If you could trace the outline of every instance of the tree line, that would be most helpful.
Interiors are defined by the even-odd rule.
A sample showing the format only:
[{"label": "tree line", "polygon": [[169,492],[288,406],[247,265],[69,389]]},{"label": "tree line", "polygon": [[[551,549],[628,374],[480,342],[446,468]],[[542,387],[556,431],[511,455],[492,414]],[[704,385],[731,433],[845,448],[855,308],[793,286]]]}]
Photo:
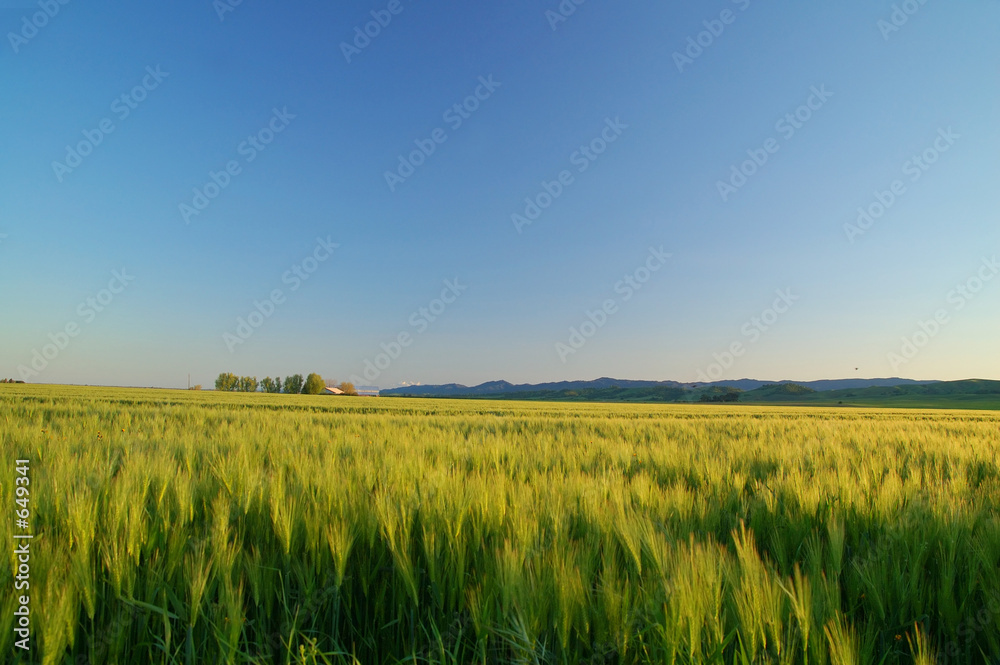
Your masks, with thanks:
[{"label": "tree line", "polygon": [[702,402],[720,403],[737,402],[739,401],[741,391],[732,389],[727,389],[726,392],[711,395],[706,393],[701,395],[700,400]]},{"label": "tree line", "polygon": [[[258,381],[257,377],[240,376],[230,373],[221,373],[216,380],[214,388],[218,391],[243,392],[255,392],[317,395],[323,393],[327,385],[323,378],[318,373],[311,373],[305,378],[300,374],[291,375],[284,378],[278,377],[273,378],[267,377]],[[352,383],[341,382],[337,387],[347,395],[358,395]]]}]

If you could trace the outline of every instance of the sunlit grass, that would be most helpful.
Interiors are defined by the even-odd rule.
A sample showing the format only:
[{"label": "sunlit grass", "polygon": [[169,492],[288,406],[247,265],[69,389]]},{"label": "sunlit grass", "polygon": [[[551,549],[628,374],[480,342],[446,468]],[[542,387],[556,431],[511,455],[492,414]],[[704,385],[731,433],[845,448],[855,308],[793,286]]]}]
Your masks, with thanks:
[{"label": "sunlit grass", "polygon": [[[1000,529],[997,518],[1000,415],[982,412],[520,403],[290,396],[0,385],[0,501],[12,511],[13,460],[31,458],[33,630],[36,649],[24,662],[157,663],[871,663],[987,662],[1000,654]],[[13,555],[0,559],[0,649],[13,655]],[[0,535],[9,544],[14,525],[4,518]]]}]

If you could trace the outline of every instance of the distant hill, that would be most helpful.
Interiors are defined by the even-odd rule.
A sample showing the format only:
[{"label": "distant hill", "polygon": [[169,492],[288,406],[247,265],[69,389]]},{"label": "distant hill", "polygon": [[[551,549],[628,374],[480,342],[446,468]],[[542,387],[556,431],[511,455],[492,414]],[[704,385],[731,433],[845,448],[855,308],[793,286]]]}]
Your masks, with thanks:
[{"label": "distant hill", "polygon": [[590,381],[567,381],[537,384],[512,384],[506,381],[493,381],[470,387],[459,384],[454,384],[419,386],[410,386],[379,391],[381,395],[412,396],[457,396],[492,395],[525,392],[603,389],[615,387],[622,388],[679,387],[686,385],[673,381],[659,381],[621,380],[604,377]]},{"label": "distant hill", "polygon": [[1000,410],[1000,381],[978,380],[962,380],[945,382],[903,384],[892,386],[875,386],[837,390],[816,391],[806,386],[789,383],[770,385],[740,393],[738,401],[742,403],[780,403],[788,405],[862,407],[985,409]]},{"label": "distant hill", "polygon": [[536,384],[512,384],[506,381],[493,381],[470,387],[455,383],[442,385],[412,386],[383,390],[379,393],[384,396],[414,396],[439,397],[505,395],[516,393],[537,393],[543,391],[578,391],[617,388],[621,389],[652,388],[683,388],[692,389],[716,387],[730,387],[745,391],[751,391],[767,385],[794,383],[818,391],[826,391],[844,389],[859,389],[871,387],[890,387],[902,385],[923,385],[935,382],[894,378],[824,380],[805,382],[779,381],[765,381],[750,379],[742,379],[705,383],[693,382],[625,380],[604,377],[590,381],[570,381]]},{"label": "distant hill", "polygon": [[[470,388],[456,384],[444,386],[422,386],[382,391],[384,396],[412,396],[571,402],[699,403],[777,403],[792,405],[927,408],[1000,409],[1000,381],[978,380],[920,382],[902,379],[889,379],[771,383],[746,379],[735,384],[757,386],[747,390],[734,386],[732,382],[681,384],[673,382],[623,381],[603,378],[592,382],[568,382],[517,386],[504,382],[493,382]],[[824,387],[846,383],[855,387],[833,390]]]},{"label": "distant hill", "polygon": [[867,404],[874,401],[888,403],[895,402],[904,403],[913,401],[970,402],[1000,400],[1000,381],[972,379],[968,380],[889,386],[877,386],[795,394],[793,391],[780,391],[761,389],[747,392],[741,395],[741,401],[777,401],[811,403],[852,403]]},{"label": "distant hill", "polygon": [[888,387],[912,385],[924,385],[936,383],[940,381],[920,381],[897,378],[877,378],[875,379],[848,379],[820,380],[804,382],[796,381],[761,382],[762,386],[768,384],[794,384],[806,387],[818,392],[848,389],[860,389],[872,387]]},{"label": "distant hill", "polygon": [[751,391],[745,393],[741,395],[741,401],[745,401],[762,400],[760,401],[773,400],[777,401],[801,399],[819,393],[819,392],[811,387],[799,384],[791,383],[781,383],[779,384],[768,384]]},{"label": "distant hill", "polygon": [[493,394],[458,395],[454,397],[466,399],[496,399],[542,401],[599,402],[630,402],[639,403],[646,402],[667,403],[683,401],[685,396],[692,393],[681,387],[669,386],[629,387],[610,386],[605,388],[592,388],[531,391],[527,390]]}]

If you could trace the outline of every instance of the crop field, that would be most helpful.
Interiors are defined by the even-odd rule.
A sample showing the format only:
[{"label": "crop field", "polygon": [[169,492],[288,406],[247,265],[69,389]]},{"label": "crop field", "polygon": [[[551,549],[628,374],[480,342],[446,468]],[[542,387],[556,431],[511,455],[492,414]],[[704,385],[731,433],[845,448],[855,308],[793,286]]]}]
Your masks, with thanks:
[{"label": "crop field", "polygon": [[[0,558],[0,658],[1,662],[145,665],[173,663],[590,663],[792,663],[806,665],[869,663],[995,663],[1000,651],[999,414],[986,412],[773,407],[740,405],[626,405],[388,399],[5,385],[0,390],[0,535],[9,555]],[[18,573],[15,468],[17,459],[29,459],[30,589],[14,591]],[[31,652],[15,647],[20,595],[30,595]]]}]

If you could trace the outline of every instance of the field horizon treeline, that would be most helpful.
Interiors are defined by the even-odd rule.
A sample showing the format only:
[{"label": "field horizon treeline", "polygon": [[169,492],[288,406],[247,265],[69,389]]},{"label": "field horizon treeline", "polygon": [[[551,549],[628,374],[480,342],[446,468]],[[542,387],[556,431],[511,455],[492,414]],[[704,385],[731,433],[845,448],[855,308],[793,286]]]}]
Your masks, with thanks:
[{"label": "field horizon treeline", "polygon": [[[722,405],[616,405],[426,400],[314,400],[306,397],[17,385],[0,389],[0,456],[8,470],[19,457],[31,459],[33,653],[29,662],[105,664],[232,663],[782,663],[807,665],[992,663],[1000,653],[999,415],[985,412],[856,410]],[[0,649],[12,655],[14,598],[0,599]],[[11,584],[13,557],[0,559],[0,581]],[[12,522],[1,520],[0,537],[11,543]],[[10,484],[2,481],[0,500],[11,505]]]},{"label": "field horizon treeline", "polygon": [[[311,373],[305,378],[300,374],[288,375],[283,381],[281,377],[272,378],[266,377],[258,382],[257,376],[238,376],[232,373],[220,373],[215,382],[215,390],[225,392],[257,392],[272,393],[318,395],[323,393],[327,386],[326,382],[319,373]],[[342,382],[337,385],[344,395],[353,396],[357,395],[354,385],[349,382]]]}]

